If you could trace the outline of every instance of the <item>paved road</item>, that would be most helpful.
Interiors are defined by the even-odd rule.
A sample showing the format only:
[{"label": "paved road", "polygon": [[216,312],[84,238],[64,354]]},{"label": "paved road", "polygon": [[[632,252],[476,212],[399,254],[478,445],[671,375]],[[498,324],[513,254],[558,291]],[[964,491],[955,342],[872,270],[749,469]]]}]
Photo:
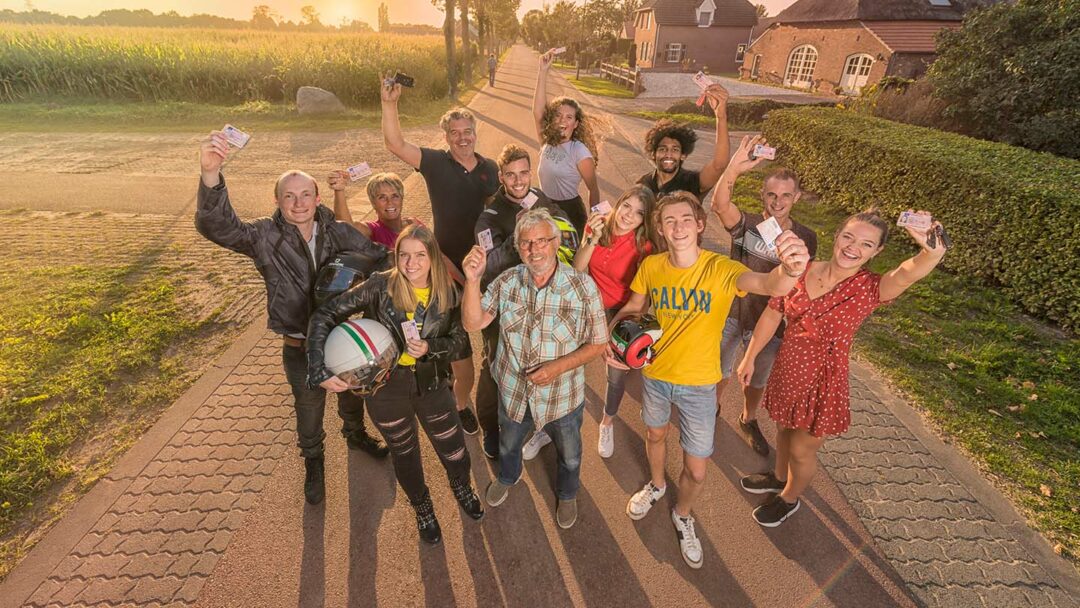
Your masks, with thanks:
[{"label": "paved road", "polygon": [[[645,521],[633,522],[624,515],[625,500],[646,480],[639,382],[631,381],[616,432],[616,456],[604,461],[594,452],[604,384],[602,365],[589,365],[579,523],[570,531],[559,530],[553,520],[553,453],[549,447],[527,467],[522,484],[480,524],[461,518],[430,448],[424,444],[429,482],[444,531],[444,545],[433,548],[418,543],[411,512],[389,466],[348,450],[336,437],[328,441],[327,502],[314,508],[303,504],[303,462],[294,456],[288,390],[281,376],[277,341],[256,325],[240,340],[0,586],[0,605],[105,605],[296,606],[436,605],[879,606],[930,604],[944,606],[1072,606],[1075,581],[1054,567],[978,482],[863,368],[857,365],[853,386],[855,428],[850,437],[833,442],[821,458],[831,475],[820,475],[808,493],[805,509],[778,530],[765,531],[748,516],[757,499],[737,490],[738,476],[767,466],[732,431],[738,396],[728,391],[706,489],[696,513],[705,550],[705,568],[695,572],[683,564],[668,517],[668,498]],[[528,109],[535,72],[535,55],[517,46],[502,67],[496,89],[485,89],[471,104],[484,122],[479,130],[481,152],[491,155],[512,140],[535,149]],[[610,198],[648,167],[639,152],[640,125],[616,118],[600,164],[604,195]],[[475,439],[468,440],[475,478],[481,489],[493,474]],[[414,174],[407,182],[409,208],[421,210],[423,187]],[[679,457],[672,442],[668,474],[677,480]],[[723,239],[712,227],[708,242],[723,249]],[[712,152],[705,144],[690,165]]]}]

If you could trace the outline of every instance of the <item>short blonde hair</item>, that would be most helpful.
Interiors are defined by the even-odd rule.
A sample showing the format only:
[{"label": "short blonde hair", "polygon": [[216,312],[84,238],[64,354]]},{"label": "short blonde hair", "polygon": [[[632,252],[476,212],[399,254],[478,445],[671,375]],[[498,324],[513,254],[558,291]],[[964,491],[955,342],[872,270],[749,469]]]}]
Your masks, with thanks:
[{"label": "short blonde hair", "polygon": [[280,200],[280,190],[283,182],[292,177],[297,176],[303,177],[311,181],[315,189],[315,195],[318,196],[318,182],[309,174],[300,170],[292,169],[286,171],[279,176],[275,183],[274,190],[274,196],[275,200]]},{"label": "short blonde hair", "polygon": [[385,185],[391,186],[397,193],[400,197],[404,198],[404,188],[402,179],[396,173],[388,172],[384,172],[376,174],[370,178],[366,186],[366,191],[369,201],[374,201],[378,193],[379,188]]}]

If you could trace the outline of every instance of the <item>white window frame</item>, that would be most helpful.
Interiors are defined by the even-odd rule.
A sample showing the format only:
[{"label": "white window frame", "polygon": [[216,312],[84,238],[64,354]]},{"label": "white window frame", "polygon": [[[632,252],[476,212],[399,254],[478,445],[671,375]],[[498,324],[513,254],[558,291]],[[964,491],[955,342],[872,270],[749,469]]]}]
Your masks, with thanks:
[{"label": "white window frame", "polygon": [[[716,7],[712,0],[705,0],[696,8],[696,19],[698,27],[709,27],[712,25],[716,12]],[[708,23],[702,24],[702,15],[708,15]]]},{"label": "white window frame", "polygon": [[843,84],[848,80],[849,70],[854,68],[854,72],[851,79],[852,83],[857,83],[859,78],[863,78],[863,85],[844,87],[845,91],[852,94],[857,94],[865,84],[875,61],[872,55],[865,53],[857,53],[849,56],[845,59],[840,82]]},{"label": "white window frame", "polygon": [[[665,59],[667,63],[679,63],[682,59],[683,53],[685,50],[685,44],[677,42],[667,43],[665,51]],[[671,56],[673,52],[677,53],[674,59]]]},{"label": "white window frame", "polygon": [[795,47],[790,53],[785,68],[783,85],[809,89],[813,87],[813,76],[819,56],[817,49],[808,43]]},{"label": "white window frame", "polygon": [[641,46],[639,61],[645,61],[650,59],[649,51],[650,43],[649,41],[644,41]]},{"label": "white window frame", "polygon": [[741,43],[737,45],[736,56],[735,61],[740,63],[744,61],[746,51],[748,45],[745,43]]}]

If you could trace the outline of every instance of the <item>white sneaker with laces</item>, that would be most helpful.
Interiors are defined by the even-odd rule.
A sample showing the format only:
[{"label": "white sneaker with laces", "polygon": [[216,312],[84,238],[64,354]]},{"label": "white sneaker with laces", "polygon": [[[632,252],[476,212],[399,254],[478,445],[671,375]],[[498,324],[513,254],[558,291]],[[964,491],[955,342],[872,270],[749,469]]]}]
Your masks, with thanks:
[{"label": "white sneaker with laces", "polygon": [[634,494],[629,501],[626,510],[627,515],[632,519],[637,520],[644,518],[652,507],[659,499],[663,497],[666,491],[666,486],[662,488],[656,488],[651,481],[645,485],[643,489]]},{"label": "white sneaker with laces", "polygon": [[542,430],[537,430],[523,447],[522,455],[524,460],[531,460],[535,458],[543,447],[552,442],[551,437]]},{"label": "white sneaker with laces", "polygon": [[602,458],[608,458],[612,456],[614,447],[613,442],[613,424],[609,425],[600,424],[599,427],[598,452]]},{"label": "white sneaker with laces", "polygon": [[671,518],[676,529],[682,555],[685,562],[693,569],[698,569],[702,567],[703,556],[701,543],[696,534],[695,527],[695,520],[691,515],[684,518],[678,515],[673,508],[671,514]]}]

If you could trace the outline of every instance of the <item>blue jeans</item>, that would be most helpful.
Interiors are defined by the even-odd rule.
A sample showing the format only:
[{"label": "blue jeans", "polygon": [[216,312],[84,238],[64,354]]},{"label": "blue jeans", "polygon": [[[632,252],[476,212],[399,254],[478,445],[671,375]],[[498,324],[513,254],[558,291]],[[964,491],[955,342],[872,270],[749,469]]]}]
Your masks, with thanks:
[{"label": "blue jeans", "polygon": [[[581,431],[584,407],[583,403],[568,414],[547,424],[543,429],[552,439],[556,447],[558,458],[558,465],[555,487],[558,500],[571,500],[575,498],[580,485],[580,469],[582,450]],[[522,471],[522,448],[535,427],[531,413],[528,408],[521,422],[516,422],[510,419],[504,408],[500,406],[498,414],[500,427],[499,466],[498,481],[507,486],[515,484],[520,478]]]}]

